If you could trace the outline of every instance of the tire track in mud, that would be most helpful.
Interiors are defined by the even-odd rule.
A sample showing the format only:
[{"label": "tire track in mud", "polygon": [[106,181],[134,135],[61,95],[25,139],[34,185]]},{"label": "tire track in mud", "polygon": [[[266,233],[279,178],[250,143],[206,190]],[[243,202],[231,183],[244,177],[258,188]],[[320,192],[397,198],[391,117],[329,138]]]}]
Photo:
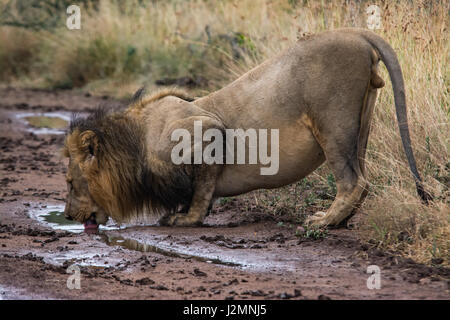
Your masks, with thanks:
[{"label": "tire track in mud", "polygon": [[[4,298],[43,298],[168,299],[326,299],[379,299],[430,298],[449,299],[449,269],[427,267],[359,243],[351,230],[331,230],[326,238],[313,241],[296,237],[294,228],[278,225],[275,218],[260,212],[240,212],[239,198],[224,210],[217,210],[206,219],[207,228],[172,228],[148,226],[129,226],[123,229],[105,230],[98,235],[76,234],[54,229],[30,215],[34,210],[53,205],[63,206],[66,194],[64,177],[65,163],[58,153],[63,141],[63,135],[35,134],[13,115],[19,112],[83,112],[105,103],[116,106],[122,103],[110,99],[94,97],[68,91],[23,90],[8,88],[0,90],[0,197],[0,297],[3,289]],[[65,270],[73,263],[81,267],[82,290],[69,290],[66,285],[68,275]],[[367,267],[373,264],[380,266],[382,285],[381,290],[369,290],[366,285]]]}]

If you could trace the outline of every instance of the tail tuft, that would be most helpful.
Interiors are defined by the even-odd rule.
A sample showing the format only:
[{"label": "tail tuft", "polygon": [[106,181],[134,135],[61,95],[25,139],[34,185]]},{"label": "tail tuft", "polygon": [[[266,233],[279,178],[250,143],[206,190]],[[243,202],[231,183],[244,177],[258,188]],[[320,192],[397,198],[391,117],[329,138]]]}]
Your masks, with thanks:
[{"label": "tail tuft", "polygon": [[430,201],[433,201],[433,199],[432,195],[425,190],[423,186],[420,182],[416,182],[416,186],[417,192],[421,199],[424,204],[428,205]]}]

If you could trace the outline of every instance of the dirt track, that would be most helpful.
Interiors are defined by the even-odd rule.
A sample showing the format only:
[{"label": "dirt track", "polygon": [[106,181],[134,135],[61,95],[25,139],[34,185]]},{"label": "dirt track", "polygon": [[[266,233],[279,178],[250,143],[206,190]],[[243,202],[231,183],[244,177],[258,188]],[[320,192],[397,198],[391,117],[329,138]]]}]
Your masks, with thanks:
[{"label": "dirt track", "polygon": [[[33,134],[17,116],[19,113],[42,112],[85,112],[101,103],[111,105],[120,103],[104,97],[97,97],[66,91],[21,90],[8,88],[0,91],[0,299],[253,299],[449,299],[449,270],[429,267],[360,244],[349,229],[330,230],[325,239],[313,240],[295,237],[295,229],[286,224],[280,225],[273,217],[262,212],[240,213],[238,198],[222,206],[217,205],[205,222],[207,226],[200,228],[168,228],[149,225],[102,231],[96,235],[55,230],[48,225],[30,217],[34,213],[52,206],[63,209],[66,190],[64,175],[65,165],[59,152],[64,136],[60,134]],[[81,265],[81,289],[68,290],[66,283],[69,276],[65,270],[72,264]],[[368,265],[378,265],[381,270],[381,290],[371,290],[366,287]]]}]

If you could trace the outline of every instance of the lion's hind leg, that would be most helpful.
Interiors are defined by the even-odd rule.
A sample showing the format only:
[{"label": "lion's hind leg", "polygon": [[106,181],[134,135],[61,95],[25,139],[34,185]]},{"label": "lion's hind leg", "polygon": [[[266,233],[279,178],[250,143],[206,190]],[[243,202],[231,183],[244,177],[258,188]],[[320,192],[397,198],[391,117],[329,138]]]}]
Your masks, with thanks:
[{"label": "lion's hind leg", "polygon": [[335,177],[337,189],[337,193],[336,198],[327,212],[318,212],[307,219],[306,224],[313,226],[336,226],[342,223],[345,219],[350,217],[363,201],[367,194],[367,182],[365,178],[365,156],[368,137],[370,129],[370,121],[376,97],[376,91],[370,88],[365,98],[363,108],[359,107],[355,112],[360,112],[360,118],[347,119],[337,126],[329,128],[323,132],[316,130],[314,134],[322,147],[329,165]]},{"label": "lion's hind leg", "polygon": [[[336,179],[337,191],[336,197],[331,206],[327,212],[317,212],[306,220],[307,225],[318,227],[327,226],[338,226],[344,219],[348,218],[361,202],[365,195],[365,189],[366,185],[365,180],[362,176],[357,174],[351,166],[347,166],[343,168],[344,173],[340,173]],[[336,177],[337,170],[333,170]]]}]

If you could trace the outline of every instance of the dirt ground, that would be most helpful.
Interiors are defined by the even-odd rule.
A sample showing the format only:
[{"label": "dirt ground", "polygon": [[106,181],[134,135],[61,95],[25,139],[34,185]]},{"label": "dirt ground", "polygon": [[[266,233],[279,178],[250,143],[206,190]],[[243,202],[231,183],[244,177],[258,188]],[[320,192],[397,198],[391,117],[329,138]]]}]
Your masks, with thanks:
[{"label": "dirt ground", "polygon": [[[56,133],[34,134],[18,116],[25,113],[56,113],[87,112],[100,104],[115,105],[122,103],[106,97],[94,97],[87,94],[65,91],[30,90],[2,88],[0,95],[0,299],[423,299],[449,299],[449,269],[425,266],[360,243],[352,230],[342,229],[330,230],[327,237],[315,240],[295,236],[295,228],[286,223],[281,224],[272,216],[260,211],[241,213],[239,209],[239,197],[224,205],[216,204],[213,211],[205,221],[206,226],[197,228],[174,228],[160,227],[153,224],[130,226],[118,229],[102,230],[97,234],[76,233],[55,229],[35,217],[33,213],[49,207],[63,208],[66,194],[65,163],[59,152],[64,136]],[[369,290],[367,286],[369,264],[380,267],[381,288]],[[80,289],[69,289],[67,268],[73,264],[81,267]]]}]

